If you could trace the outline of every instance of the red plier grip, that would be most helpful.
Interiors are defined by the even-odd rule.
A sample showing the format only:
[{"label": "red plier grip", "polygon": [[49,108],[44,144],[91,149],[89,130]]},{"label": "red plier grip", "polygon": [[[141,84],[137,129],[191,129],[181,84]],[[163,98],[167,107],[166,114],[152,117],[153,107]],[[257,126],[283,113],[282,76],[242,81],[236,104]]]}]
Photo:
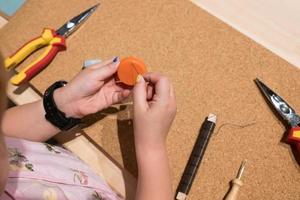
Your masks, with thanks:
[{"label": "red plier grip", "polygon": [[292,127],[289,132],[287,139],[288,142],[295,145],[298,152],[300,155],[300,127]]},{"label": "red plier grip", "polygon": [[45,51],[34,61],[22,70],[15,75],[10,80],[12,84],[17,85],[29,80],[47,66],[51,62],[58,52],[66,49],[65,38],[59,35],[57,35],[55,31],[51,29],[45,28],[41,36],[30,41],[24,45],[15,53],[11,56],[5,59],[5,68],[8,69],[14,67],[23,61],[27,57],[32,53],[43,46],[47,46]]}]

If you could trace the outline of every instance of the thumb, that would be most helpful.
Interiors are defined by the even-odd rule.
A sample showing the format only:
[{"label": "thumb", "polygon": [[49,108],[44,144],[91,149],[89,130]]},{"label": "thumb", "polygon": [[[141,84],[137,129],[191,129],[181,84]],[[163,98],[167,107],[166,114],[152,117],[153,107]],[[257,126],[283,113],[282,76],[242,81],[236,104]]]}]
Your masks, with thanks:
[{"label": "thumb", "polygon": [[147,100],[146,83],[142,75],[138,75],[137,78],[136,83],[133,89],[133,94],[134,110],[137,109],[141,109],[145,110],[148,106]]}]

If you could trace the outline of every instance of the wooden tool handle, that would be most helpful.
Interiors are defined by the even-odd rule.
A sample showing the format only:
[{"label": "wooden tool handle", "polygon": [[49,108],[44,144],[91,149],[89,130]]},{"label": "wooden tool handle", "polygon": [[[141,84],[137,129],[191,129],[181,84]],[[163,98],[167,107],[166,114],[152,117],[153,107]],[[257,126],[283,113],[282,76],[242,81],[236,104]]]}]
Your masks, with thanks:
[{"label": "wooden tool handle", "polygon": [[236,200],[237,198],[237,196],[239,189],[243,184],[241,180],[239,179],[236,179],[232,180],[232,186],[229,193],[227,194],[225,199],[223,200]]}]

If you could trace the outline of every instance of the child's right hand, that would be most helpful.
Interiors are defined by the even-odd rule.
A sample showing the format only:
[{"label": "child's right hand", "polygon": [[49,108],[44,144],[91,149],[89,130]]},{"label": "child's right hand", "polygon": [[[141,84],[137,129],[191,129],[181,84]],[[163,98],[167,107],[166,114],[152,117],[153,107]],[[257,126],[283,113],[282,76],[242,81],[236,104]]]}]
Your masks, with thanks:
[{"label": "child's right hand", "polygon": [[141,147],[145,148],[156,149],[160,147],[165,147],[165,142],[167,134],[174,118],[176,113],[176,104],[174,92],[173,87],[171,83],[167,77],[159,74],[160,73],[148,73],[142,76],[140,74],[137,81],[133,91],[134,103],[133,107],[134,111],[134,127],[135,141],[136,147]]}]

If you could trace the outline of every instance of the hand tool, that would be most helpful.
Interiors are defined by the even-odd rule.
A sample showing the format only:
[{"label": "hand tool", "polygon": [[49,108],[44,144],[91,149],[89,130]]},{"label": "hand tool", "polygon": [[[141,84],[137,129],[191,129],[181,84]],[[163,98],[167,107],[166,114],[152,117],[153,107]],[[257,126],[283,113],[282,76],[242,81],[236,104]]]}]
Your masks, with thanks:
[{"label": "hand tool", "polygon": [[29,80],[47,66],[54,58],[59,51],[67,50],[66,49],[65,39],[70,35],[95,11],[99,4],[98,4],[83,12],[66,23],[61,27],[59,29],[55,30],[48,28],[44,28],[42,35],[30,41],[24,45],[12,55],[4,60],[4,67],[8,70],[15,67],[31,54],[42,47],[47,46],[46,50],[34,61],[27,66],[22,70],[15,75],[10,79],[11,83],[15,85],[18,85],[25,81]]},{"label": "hand tool", "polygon": [[194,146],[191,154],[182,176],[178,187],[176,193],[176,200],[182,200],[186,199],[187,196],[191,187],[196,174],[202,160],[211,135],[213,132],[217,118],[215,114],[209,114],[209,115],[201,127],[196,142]]},{"label": "hand tool", "polygon": [[282,98],[274,92],[269,88],[262,82],[257,78],[254,80],[264,95],[270,103],[284,120],[288,123],[291,128],[289,131],[289,133],[286,141],[292,145],[296,145],[295,146],[297,150],[299,154],[300,152],[300,129],[299,125],[300,123],[300,119],[299,115],[297,115],[294,109]]},{"label": "hand tool", "polygon": [[239,190],[239,189],[243,184],[243,182],[241,180],[242,174],[243,174],[246,162],[246,160],[244,160],[241,164],[237,175],[236,178],[231,181],[231,186],[230,190],[227,194],[224,200],[233,200],[237,199],[237,194]]},{"label": "hand tool", "polygon": [[82,69],[88,68],[89,67],[93,65],[100,64],[102,61],[99,59],[89,59],[91,60],[86,60],[84,61]]}]

